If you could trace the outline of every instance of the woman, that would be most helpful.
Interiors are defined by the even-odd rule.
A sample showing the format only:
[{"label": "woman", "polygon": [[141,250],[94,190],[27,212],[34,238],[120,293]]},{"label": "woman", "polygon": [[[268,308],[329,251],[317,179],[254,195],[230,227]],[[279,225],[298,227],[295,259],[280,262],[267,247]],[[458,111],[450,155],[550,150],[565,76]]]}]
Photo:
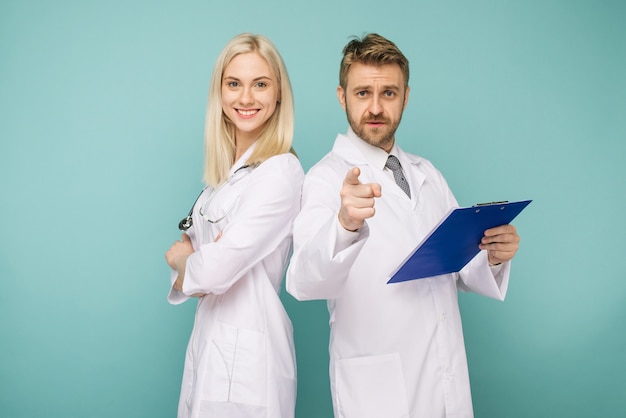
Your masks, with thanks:
[{"label": "woman", "polygon": [[299,209],[303,170],[291,147],[294,121],[293,98],[286,68],[277,50],[266,37],[242,33],[230,41],[217,59],[211,81],[205,128],[205,187],[189,214],[178,226],[186,232],[166,253],[166,261],[172,269],[172,288],[167,299],[174,305],[193,297],[198,297],[196,317],[186,356],[178,413],[178,417],[294,417],[296,389],[295,359],[291,323],[278,296],[292,245],[292,222]]}]

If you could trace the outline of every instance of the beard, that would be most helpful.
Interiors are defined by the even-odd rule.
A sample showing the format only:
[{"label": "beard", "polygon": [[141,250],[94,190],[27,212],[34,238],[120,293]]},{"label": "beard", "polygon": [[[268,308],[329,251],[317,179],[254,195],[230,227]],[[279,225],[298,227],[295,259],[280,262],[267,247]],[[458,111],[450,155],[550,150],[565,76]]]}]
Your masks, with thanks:
[{"label": "beard", "polygon": [[[357,136],[367,143],[382,149],[388,152],[394,144],[395,138],[395,133],[401,121],[401,117],[397,120],[392,120],[383,116],[378,116],[370,114],[359,121],[352,119],[347,104],[346,106],[346,114],[350,126]],[[372,121],[383,122],[382,126],[373,128],[367,126],[367,123]]]}]

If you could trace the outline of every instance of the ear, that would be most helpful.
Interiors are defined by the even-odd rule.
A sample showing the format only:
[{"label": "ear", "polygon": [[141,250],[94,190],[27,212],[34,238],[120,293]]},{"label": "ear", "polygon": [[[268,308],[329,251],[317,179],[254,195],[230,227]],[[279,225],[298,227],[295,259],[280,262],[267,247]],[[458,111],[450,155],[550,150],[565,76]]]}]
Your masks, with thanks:
[{"label": "ear", "polygon": [[408,102],[410,90],[410,88],[408,85],[405,90],[405,94],[403,106],[403,110],[405,109]]},{"label": "ear", "polygon": [[344,111],[346,110],[345,93],[344,89],[340,86],[338,86],[337,89],[337,97]]}]

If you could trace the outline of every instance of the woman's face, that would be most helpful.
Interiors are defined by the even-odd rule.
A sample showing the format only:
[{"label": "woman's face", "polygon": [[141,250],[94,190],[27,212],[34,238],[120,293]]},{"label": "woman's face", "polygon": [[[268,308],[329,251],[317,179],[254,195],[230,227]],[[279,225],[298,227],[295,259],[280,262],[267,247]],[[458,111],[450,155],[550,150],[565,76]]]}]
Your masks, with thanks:
[{"label": "woman's face", "polygon": [[224,70],[222,80],[222,108],[225,115],[235,125],[235,141],[251,142],[256,140],[264,128],[267,121],[275,111],[279,97],[279,83],[265,59],[255,52],[240,54],[233,58]]}]

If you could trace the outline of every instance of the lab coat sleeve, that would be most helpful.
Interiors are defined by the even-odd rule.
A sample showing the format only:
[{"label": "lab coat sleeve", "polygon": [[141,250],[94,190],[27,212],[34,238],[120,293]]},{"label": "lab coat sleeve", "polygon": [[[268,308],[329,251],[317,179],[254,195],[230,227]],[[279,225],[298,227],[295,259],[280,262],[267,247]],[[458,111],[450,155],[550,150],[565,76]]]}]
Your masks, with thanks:
[{"label": "lab coat sleeve", "polygon": [[482,250],[459,272],[458,289],[465,292],[473,292],[485,296],[499,300],[504,300],[508,287],[510,272],[510,261],[504,263],[496,268],[491,268],[488,262],[487,251]]},{"label": "lab coat sleeve", "polygon": [[366,222],[352,237],[351,241],[345,242],[346,235],[338,237],[341,232],[337,217],[340,204],[339,193],[342,181],[330,168],[317,167],[310,172],[304,182],[301,211],[294,223],[294,250],[286,277],[286,290],[298,300],[331,299],[338,297],[349,275],[351,267],[369,236],[369,228]]},{"label": "lab coat sleeve", "polygon": [[290,154],[283,154],[269,159],[260,165],[242,192],[238,207],[222,233],[222,237],[216,242],[204,244],[188,258],[183,285],[183,293],[188,296],[197,293],[221,294],[225,292],[252,268],[280,245],[285,239],[291,235],[293,220],[299,211],[301,188],[304,175],[300,164],[296,157]]},{"label": "lab coat sleeve", "polygon": [[178,276],[178,272],[175,270],[170,268],[170,291],[168,295],[167,299],[170,304],[177,305],[181,304],[191,298],[188,296],[174,288],[173,286]]}]

